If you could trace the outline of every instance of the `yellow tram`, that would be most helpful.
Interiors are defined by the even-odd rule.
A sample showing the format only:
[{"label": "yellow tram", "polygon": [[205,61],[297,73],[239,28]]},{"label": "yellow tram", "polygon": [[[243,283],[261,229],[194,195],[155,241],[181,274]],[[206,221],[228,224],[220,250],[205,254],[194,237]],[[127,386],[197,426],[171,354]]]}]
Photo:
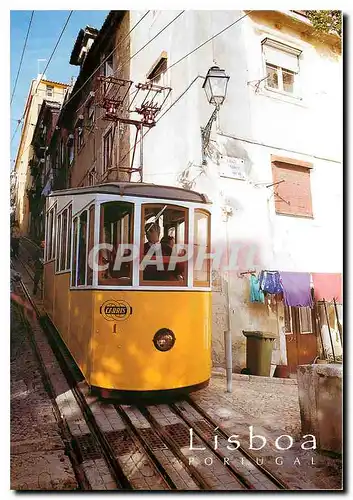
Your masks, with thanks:
[{"label": "yellow tram", "polygon": [[63,340],[90,386],[103,392],[116,391],[132,394],[139,393],[156,394],[196,390],[208,384],[211,368],[211,267],[209,258],[211,213],[209,201],[204,195],[180,188],[141,183],[107,183],[101,185],[57,191],[48,196],[46,204],[46,224],[44,278],[44,307],[48,316]]}]

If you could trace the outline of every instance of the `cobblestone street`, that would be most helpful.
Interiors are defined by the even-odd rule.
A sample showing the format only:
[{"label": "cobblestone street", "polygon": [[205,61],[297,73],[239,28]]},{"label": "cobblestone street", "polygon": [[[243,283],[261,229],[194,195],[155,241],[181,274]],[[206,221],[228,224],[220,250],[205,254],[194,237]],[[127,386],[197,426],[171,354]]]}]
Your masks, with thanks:
[{"label": "cobblestone street", "polygon": [[[291,489],[299,489],[309,490],[316,489],[333,490],[342,488],[342,463],[340,458],[333,458],[312,450],[304,451],[300,446],[306,440],[301,437],[301,426],[297,383],[294,379],[267,378],[233,374],[233,382],[232,393],[226,393],[226,379],[219,373],[214,373],[209,387],[194,394],[193,399],[212,416],[215,421],[227,429],[228,433],[237,434],[241,445],[248,449],[249,443],[249,426],[253,426],[253,434],[266,437],[267,442],[263,449],[251,451],[255,458],[264,459],[264,465],[275,475],[282,478]],[[289,450],[281,451],[275,448],[275,439],[284,434],[289,435],[293,438],[294,444]],[[275,464],[276,457],[283,457],[283,464]],[[261,441],[254,439],[254,447],[261,447]],[[283,440],[281,446],[286,447],[288,442]]]},{"label": "cobblestone street", "polygon": [[[249,426],[253,426],[253,434],[264,436],[267,442],[261,450],[251,450],[253,457],[263,461],[263,465],[275,476],[281,479],[292,490],[340,490],[342,482],[342,459],[329,457],[314,451],[301,449],[302,440],[297,380],[233,374],[232,393],[226,392],[225,369],[214,369],[209,387],[192,394],[192,399],[204,409],[230,435],[235,435],[243,448],[249,449]],[[61,436],[52,401],[44,386],[38,361],[35,355],[20,309],[15,305],[11,311],[11,488],[18,490],[76,490],[78,486],[69,457],[65,453],[65,445]],[[86,476],[94,489],[99,490],[103,487],[97,462],[89,470],[84,468]],[[284,452],[275,448],[275,440],[283,434],[290,435],[294,442],[293,446]],[[66,390],[66,384],[58,383],[63,376],[55,379],[57,396]],[[107,404],[107,426],[113,428],[117,416],[109,413]],[[64,413],[72,432],[78,417],[74,415],[74,421]],[[200,462],[201,456],[196,450],[194,454],[196,464]],[[254,447],[260,447],[261,443],[255,436]],[[25,282],[29,285],[31,280],[24,274]],[[55,375],[57,368],[48,370]],[[232,451],[228,456],[232,464]],[[48,357],[46,363],[54,364]],[[38,296],[35,303],[41,304]],[[43,335],[43,343],[48,343]],[[45,350],[51,351],[49,344]],[[106,489],[117,489],[111,486]],[[276,464],[276,458],[281,460]]]},{"label": "cobblestone street", "polygon": [[61,438],[58,425],[53,409],[53,405],[43,383],[38,362],[32,349],[23,321],[21,313],[17,306],[12,306],[11,311],[11,489],[18,490],[74,490],[78,486],[69,459],[65,454],[65,446]]}]

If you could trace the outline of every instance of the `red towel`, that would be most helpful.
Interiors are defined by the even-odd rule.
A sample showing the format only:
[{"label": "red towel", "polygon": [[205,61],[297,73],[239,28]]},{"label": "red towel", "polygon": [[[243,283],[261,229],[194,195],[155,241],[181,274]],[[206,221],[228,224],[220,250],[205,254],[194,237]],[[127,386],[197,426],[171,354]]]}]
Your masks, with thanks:
[{"label": "red towel", "polygon": [[313,284],[314,288],[314,296],[317,301],[325,299],[327,301],[333,301],[334,298],[337,303],[342,303],[342,275],[339,273],[312,273]]}]

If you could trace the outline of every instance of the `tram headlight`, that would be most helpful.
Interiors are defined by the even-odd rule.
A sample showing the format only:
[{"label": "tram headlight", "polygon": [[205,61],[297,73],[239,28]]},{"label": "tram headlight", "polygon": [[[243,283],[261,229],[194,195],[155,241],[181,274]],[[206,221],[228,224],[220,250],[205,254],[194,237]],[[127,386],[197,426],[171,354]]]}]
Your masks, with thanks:
[{"label": "tram headlight", "polygon": [[169,329],[165,328],[161,328],[163,329],[158,330],[154,336],[153,341],[155,347],[160,351],[164,352],[169,350],[174,346],[175,342],[175,336],[173,332]]}]

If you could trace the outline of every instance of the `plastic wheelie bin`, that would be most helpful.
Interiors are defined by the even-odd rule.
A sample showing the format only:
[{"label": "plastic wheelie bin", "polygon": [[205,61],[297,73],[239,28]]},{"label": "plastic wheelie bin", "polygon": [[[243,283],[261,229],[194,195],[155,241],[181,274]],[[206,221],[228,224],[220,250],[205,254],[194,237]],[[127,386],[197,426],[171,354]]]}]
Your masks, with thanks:
[{"label": "plastic wheelie bin", "polygon": [[243,335],[247,338],[246,353],[246,359],[247,369],[251,375],[264,376],[270,376],[271,366],[271,360],[273,347],[273,343],[277,336],[272,333],[259,331],[243,331]]}]

